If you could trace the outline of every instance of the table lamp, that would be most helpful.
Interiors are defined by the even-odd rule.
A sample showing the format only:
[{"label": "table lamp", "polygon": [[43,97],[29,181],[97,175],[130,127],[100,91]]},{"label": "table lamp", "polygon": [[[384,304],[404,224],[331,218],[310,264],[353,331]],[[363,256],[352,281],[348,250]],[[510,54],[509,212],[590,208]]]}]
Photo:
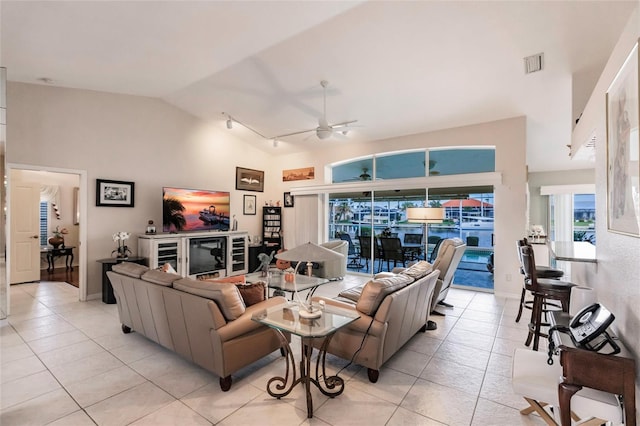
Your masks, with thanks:
[{"label": "table lamp", "polygon": [[[304,262],[310,267],[312,262],[337,260],[344,257],[342,254],[318,245],[309,242],[277,254],[275,257],[281,260],[297,262],[294,272],[295,277],[300,266]],[[300,317],[305,318],[319,318],[322,313],[320,308],[312,306],[311,302],[303,302],[300,297],[297,291],[296,280],[294,279],[294,291],[297,301],[300,306],[299,313]],[[307,267],[309,277],[311,274],[311,268]]]},{"label": "table lamp", "polygon": [[441,207],[411,207],[406,209],[407,221],[411,223],[419,223],[424,224],[425,244],[426,249],[425,254],[425,259],[427,259],[428,245],[428,229],[427,225],[431,223],[442,223],[445,216],[445,209]]}]

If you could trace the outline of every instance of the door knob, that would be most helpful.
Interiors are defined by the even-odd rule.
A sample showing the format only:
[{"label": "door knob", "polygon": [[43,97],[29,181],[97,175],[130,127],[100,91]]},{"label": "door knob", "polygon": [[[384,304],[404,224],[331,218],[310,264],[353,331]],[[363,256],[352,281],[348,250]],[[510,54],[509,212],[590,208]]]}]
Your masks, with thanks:
[{"label": "door knob", "polygon": [[37,235],[35,235],[30,238],[34,239],[38,239],[40,237]]}]

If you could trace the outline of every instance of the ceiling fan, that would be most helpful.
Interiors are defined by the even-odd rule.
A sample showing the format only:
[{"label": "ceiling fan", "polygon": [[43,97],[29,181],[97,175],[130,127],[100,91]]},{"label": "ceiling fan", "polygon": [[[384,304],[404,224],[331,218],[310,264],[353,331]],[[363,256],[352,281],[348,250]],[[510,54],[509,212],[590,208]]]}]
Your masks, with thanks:
[{"label": "ceiling fan", "polygon": [[331,124],[328,123],[326,116],[326,89],[329,83],[325,79],[320,82],[324,92],[323,95],[323,114],[318,121],[319,125],[316,128],[284,134],[275,137],[275,139],[311,132],[315,132],[317,137],[322,140],[329,138],[334,135],[335,132],[339,132],[346,135],[349,130],[349,125],[357,122],[357,120],[352,120]]}]

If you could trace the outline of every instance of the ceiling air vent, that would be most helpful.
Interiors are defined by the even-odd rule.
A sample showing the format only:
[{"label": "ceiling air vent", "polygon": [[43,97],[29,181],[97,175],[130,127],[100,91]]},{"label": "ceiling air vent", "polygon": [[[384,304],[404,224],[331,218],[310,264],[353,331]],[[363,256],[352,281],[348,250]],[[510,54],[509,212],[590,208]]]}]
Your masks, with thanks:
[{"label": "ceiling air vent", "polygon": [[544,53],[540,53],[530,56],[524,58],[525,74],[529,74],[535,72],[543,70],[544,60]]}]

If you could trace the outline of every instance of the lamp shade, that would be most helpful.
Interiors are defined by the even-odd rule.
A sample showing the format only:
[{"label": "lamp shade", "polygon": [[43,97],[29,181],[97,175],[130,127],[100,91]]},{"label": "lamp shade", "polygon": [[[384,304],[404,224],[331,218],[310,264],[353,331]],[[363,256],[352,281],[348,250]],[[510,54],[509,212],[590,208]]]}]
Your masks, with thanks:
[{"label": "lamp shade", "polygon": [[342,254],[318,245],[309,242],[274,255],[278,259],[288,261],[326,261],[335,260],[344,257]]},{"label": "lamp shade", "polygon": [[420,223],[442,223],[445,216],[445,208],[423,207],[417,207],[415,208],[406,208],[407,219],[409,222]]}]

